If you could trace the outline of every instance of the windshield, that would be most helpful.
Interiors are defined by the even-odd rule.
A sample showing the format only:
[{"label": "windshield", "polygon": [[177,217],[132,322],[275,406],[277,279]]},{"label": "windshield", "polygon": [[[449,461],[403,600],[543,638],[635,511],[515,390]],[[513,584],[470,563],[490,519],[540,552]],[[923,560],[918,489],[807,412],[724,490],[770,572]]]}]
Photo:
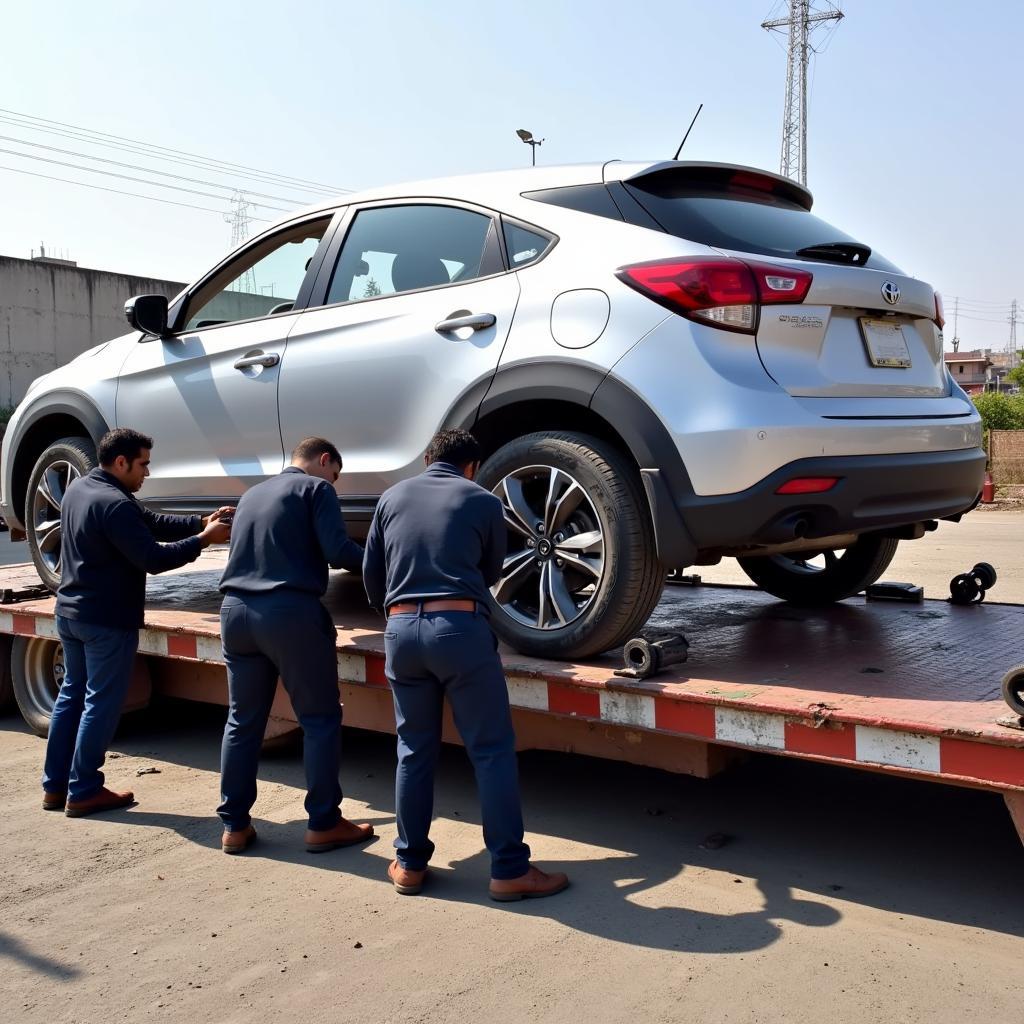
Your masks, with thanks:
[{"label": "windshield", "polygon": [[[854,261],[848,254],[866,249],[864,244],[783,196],[741,188],[709,187],[671,175],[661,174],[625,183],[630,193],[664,230],[680,237],[718,248],[785,258],[799,258],[843,263],[852,262],[873,269],[894,273],[901,271],[875,251],[865,262]],[[800,252],[810,247],[833,246],[832,251]]]}]

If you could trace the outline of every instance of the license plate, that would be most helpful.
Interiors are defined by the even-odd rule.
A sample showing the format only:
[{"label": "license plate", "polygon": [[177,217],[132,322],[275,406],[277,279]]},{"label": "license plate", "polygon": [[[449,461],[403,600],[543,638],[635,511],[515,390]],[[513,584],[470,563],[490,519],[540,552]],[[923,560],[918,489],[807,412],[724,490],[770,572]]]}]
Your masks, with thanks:
[{"label": "license plate", "polygon": [[900,323],[889,320],[861,318],[860,323],[870,361],[875,367],[896,368],[909,368],[912,364],[910,352]]}]

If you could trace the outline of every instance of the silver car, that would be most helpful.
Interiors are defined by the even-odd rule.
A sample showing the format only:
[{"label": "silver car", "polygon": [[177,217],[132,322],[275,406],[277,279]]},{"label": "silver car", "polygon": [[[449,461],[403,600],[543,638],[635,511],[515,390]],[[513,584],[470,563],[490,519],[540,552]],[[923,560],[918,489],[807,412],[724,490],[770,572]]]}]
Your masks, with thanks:
[{"label": "silver car", "polygon": [[155,435],[158,454],[143,496],[153,508],[182,512],[213,510],[282,467],[292,446],[309,433],[335,438],[346,458],[338,493],[352,534],[364,536],[377,499],[388,486],[419,471],[427,441],[442,426],[472,427],[488,454],[479,479],[505,502],[509,547],[503,579],[493,588],[493,626],[522,652],[549,657],[582,657],[617,646],[640,631],[658,601],[666,571],[735,557],[758,586],[787,601],[819,605],[853,595],[882,575],[900,539],[919,538],[940,519],[957,519],[978,500],[985,462],[979,416],[943,366],[942,305],[934,290],[811,212],[812,195],[791,180],[755,169],[712,163],[616,161],[451,178],[359,193],[290,216],[243,245],[169,303],[162,296],[137,296],[125,309],[133,330],[35,381],[11,421],[2,453],[2,513],[12,527],[25,530],[39,575],[52,587],[59,581],[59,507],[68,482],[95,465],[95,441],[109,427],[128,425]]}]

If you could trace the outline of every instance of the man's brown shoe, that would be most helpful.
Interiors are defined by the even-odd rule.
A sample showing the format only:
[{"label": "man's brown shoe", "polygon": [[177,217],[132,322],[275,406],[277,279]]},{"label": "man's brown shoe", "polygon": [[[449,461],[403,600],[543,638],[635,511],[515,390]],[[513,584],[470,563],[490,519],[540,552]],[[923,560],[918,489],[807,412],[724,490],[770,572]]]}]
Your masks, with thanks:
[{"label": "man's brown shoe", "polygon": [[570,884],[567,875],[561,872],[546,873],[531,865],[526,873],[518,878],[506,880],[490,879],[489,896],[496,901],[507,902],[551,896],[564,890]]},{"label": "man's brown shoe", "polygon": [[44,810],[51,811],[59,811],[65,809],[66,801],[67,797],[66,792],[53,793],[44,791],[43,795],[42,806]]},{"label": "man's brown shoe", "polygon": [[427,870],[413,870],[402,867],[395,859],[389,865],[387,871],[388,876],[392,881],[397,892],[404,895],[414,895],[421,893]]},{"label": "man's brown shoe", "polygon": [[226,854],[240,854],[247,850],[257,839],[257,832],[251,823],[246,829],[232,831],[225,830],[222,837],[222,851]]},{"label": "man's brown shoe", "polygon": [[307,852],[319,853],[353,845],[366,841],[374,836],[374,831],[372,825],[366,824],[356,824],[342,817],[336,825],[330,829],[324,830],[317,830],[307,829],[305,836],[305,844]]},{"label": "man's brown shoe", "polygon": [[65,809],[66,817],[82,817],[105,811],[114,810],[130,806],[135,802],[133,792],[114,792],[104,787],[96,794],[86,800],[78,801],[67,801]]}]

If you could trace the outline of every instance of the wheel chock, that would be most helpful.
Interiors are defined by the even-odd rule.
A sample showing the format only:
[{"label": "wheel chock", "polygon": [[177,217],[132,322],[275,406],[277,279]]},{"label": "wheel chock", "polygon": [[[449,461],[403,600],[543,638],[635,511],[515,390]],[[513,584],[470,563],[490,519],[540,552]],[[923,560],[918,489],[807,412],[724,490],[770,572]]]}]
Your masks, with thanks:
[{"label": "wheel chock", "polygon": [[923,602],[924,594],[922,586],[901,582],[883,582],[872,584],[866,588],[865,593],[867,600],[880,600],[919,603]]}]

